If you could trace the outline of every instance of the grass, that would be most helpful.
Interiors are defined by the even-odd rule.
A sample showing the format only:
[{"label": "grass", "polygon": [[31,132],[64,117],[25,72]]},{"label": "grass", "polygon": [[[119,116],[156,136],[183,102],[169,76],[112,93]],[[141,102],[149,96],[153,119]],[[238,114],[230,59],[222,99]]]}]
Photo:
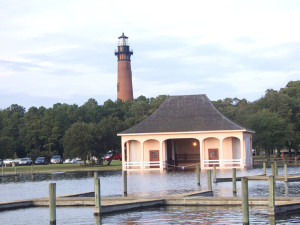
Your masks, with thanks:
[{"label": "grass", "polygon": [[[83,163],[67,164],[52,164],[44,165],[22,166],[16,166],[16,169],[17,173],[31,173],[33,169],[33,173],[42,173],[55,172],[86,171],[106,171],[121,170],[122,168],[122,162],[118,160],[112,160],[110,166],[106,165],[108,163],[104,161],[104,165],[94,165],[88,164],[84,166]],[[3,170],[4,174],[14,174],[15,172],[15,167],[3,167]],[[2,174],[2,170],[0,168],[0,175]]]}]

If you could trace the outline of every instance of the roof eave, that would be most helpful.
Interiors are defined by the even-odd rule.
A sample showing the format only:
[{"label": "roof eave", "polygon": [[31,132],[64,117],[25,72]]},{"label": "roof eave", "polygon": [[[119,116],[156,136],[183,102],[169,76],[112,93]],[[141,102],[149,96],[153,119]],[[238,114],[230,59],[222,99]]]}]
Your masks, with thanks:
[{"label": "roof eave", "polygon": [[188,134],[205,133],[221,133],[238,132],[242,132],[255,133],[255,131],[244,129],[242,130],[221,130],[203,131],[192,131],[174,132],[159,132],[141,133],[118,133],[117,136],[130,136],[135,135],[139,136],[150,135],[161,135],[178,134]]}]

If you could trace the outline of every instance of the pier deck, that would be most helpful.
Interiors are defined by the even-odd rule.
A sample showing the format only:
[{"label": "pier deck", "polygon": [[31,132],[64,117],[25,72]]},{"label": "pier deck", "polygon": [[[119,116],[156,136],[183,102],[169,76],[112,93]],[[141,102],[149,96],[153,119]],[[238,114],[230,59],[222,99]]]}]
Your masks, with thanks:
[{"label": "pier deck", "polygon": [[[101,213],[111,213],[120,211],[138,209],[143,207],[166,206],[178,205],[187,206],[222,206],[226,207],[241,206],[243,201],[238,197],[213,197],[213,191],[198,191],[165,196],[154,198],[156,197],[142,197],[136,196],[124,197],[120,196],[116,197],[101,197]],[[92,191],[88,193],[82,193],[74,195],[57,196],[56,203],[57,207],[82,206],[87,206],[92,207],[95,205],[95,201]],[[48,198],[39,198],[35,199],[31,199],[19,201],[4,202],[0,203],[0,211],[29,207],[48,207],[49,203]],[[278,214],[300,210],[300,197],[276,197],[275,203],[274,214]],[[267,197],[249,197],[249,207],[264,207],[268,208],[269,201]]]}]

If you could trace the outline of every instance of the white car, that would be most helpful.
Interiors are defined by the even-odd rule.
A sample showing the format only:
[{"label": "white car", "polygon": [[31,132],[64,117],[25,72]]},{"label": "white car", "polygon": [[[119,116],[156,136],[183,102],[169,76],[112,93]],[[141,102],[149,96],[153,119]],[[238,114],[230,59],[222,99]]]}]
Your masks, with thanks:
[{"label": "white car", "polygon": [[66,158],[68,159],[65,159],[64,163],[71,163],[71,162],[70,158]]},{"label": "white car", "polygon": [[53,155],[50,161],[50,163],[54,164],[58,164],[63,163],[63,160],[61,156],[59,155],[55,155],[54,157]]},{"label": "white car", "polygon": [[31,158],[22,158],[19,163],[19,165],[32,165],[32,161]]},{"label": "white car", "polygon": [[18,159],[15,159],[12,161],[16,164],[14,165],[19,165],[21,160],[21,158],[16,158]]},{"label": "white car", "polygon": [[12,165],[13,161],[12,159],[4,159],[3,162],[4,165]]}]

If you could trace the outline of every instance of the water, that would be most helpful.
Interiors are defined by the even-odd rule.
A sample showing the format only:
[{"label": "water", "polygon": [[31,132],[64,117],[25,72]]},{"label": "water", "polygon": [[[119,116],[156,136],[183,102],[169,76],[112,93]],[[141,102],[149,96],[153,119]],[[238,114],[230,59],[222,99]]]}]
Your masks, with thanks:
[{"label": "water", "polygon": [[[101,224],[187,224],[191,223],[204,224],[241,224],[242,219],[240,208],[196,207],[185,207],[173,206],[171,207],[161,207],[113,214],[102,216]],[[48,196],[48,184],[54,182],[57,184],[57,195],[61,195],[68,194],[93,191],[93,172],[74,172],[72,173],[60,173],[29,175],[22,175],[18,178],[10,177],[0,178],[0,202],[25,199]],[[149,171],[142,172],[128,172],[128,191],[129,195],[140,196],[161,196],[167,194],[176,194],[190,191],[207,190],[207,182],[206,171],[201,171],[201,185],[199,188],[196,183],[196,174],[192,171],[169,172]],[[28,208],[1,212],[0,217],[1,224],[43,224],[48,223],[49,213],[47,208]],[[57,208],[57,216],[58,224],[100,224],[97,217],[93,217],[93,208],[87,207],[64,207],[62,208]],[[100,172],[101,196],[117,196],[122,195],[122,175],[121,171],[116,171],[112,172]],[[276,196],[300,196],[299,182],[289,182],[288,185],[280,181],[276,181]],[[268,196],[268,181],[249,181],[249,196]],[[266,209],[250,209],[250,220],[251,224],[272,224],[272,218],[268,218]],[[232,197],[232,182],[221,183],[213,184],[214,196]],[[276,218],[276,224],[292,224],[299,223],[300,219],[300,215],[295,214],[284,217]],[[237,176],[250,175],[257,175],[262,173],[262,169],[253,169],[251,170],[237,170]],[[218,177],[231,177],[233,171],[229,170],[218,170]],[[288,174],[293,175],[300,174],[300,167],[292,167],[288,169]],[[237,182],[238,197],[240,194],[240,188],[241,182]],[[279,168],[279,175],[283,174],[282,168]],[[267,175],[271,175],[271,171],[268,168]]]}]

